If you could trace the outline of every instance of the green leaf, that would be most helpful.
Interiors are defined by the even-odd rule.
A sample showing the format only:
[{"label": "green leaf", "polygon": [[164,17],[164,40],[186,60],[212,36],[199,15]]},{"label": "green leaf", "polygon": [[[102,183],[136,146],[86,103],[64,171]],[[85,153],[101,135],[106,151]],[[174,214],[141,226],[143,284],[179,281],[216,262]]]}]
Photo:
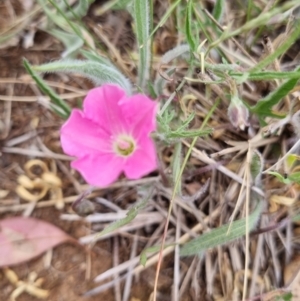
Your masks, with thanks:
[{"label": "green leaf", "polygon": [[251,175],[254,181],[254,185],[258,187],[261,186],[261,178],[264,164],[262,155],[257,151],[255,151],[252,157],[250,168]]},{"label": "green leaf", "polygon": [[158,97],[158,96],[155,89],[154,85],[150,82],[148,82],[148,91],[150,98],[155,99],[159,98]]},{"label": "green leaf", "polygon": [[64,0],[64,1],[67,5],[68,12],[67,10],[66,15],[66,17],[80,19],[86,15],[90,6],[95,0],[79,0],[79,3],[73,8]]},{"label": "green leaf", "polygon": [[34,66],[33,70],[40,72],[58,72],[73,73],[77,73],[81,74],[87,78],[91,79],[96,85],[99,85],[107,83],[113,83],[118,85],[124,89],[129,96],[132,91],[131,85],[129,81],[121,72],[114,68],[109,65],[105,65],[101,63],[95,61],[79,60],[60,60],[62,61],[57,61],[38,66]]},{"label": "green leaf", "polygon": [[[217,246],[226,244],[242,237],[247,234],[246,231],[246,218],[244,218],[224,225],[218,228],[214,229],[209,232],[205,233],[183,245],[180,251],[180,255],[183,256],[199,255],[208,249],[213,248]],[[248,227],[249,231],[253,230],[258,221],[263,207],[263,202],[259,200],[253,212],[249,215],[248,220]],[[230,231],[228,234],[228,229]]]},{"label": "green leaf", "polygon": [[52,109],[60,116],[66,119],[70,115],[71,109],[66,102],[57,95],[43,80],[43,79],[36,74],[33,69],[29,63],[26,59],[23,59],[23,63],[26,70],[31,76],[34,80],[39,88],[45,95],[49,96],[52,101],[55,105],[51,104],[50,104]]},{"label": "green leaf", "polygon": [[186,18],[185,27],[186,37],[189,45],[192,51],[196,51],[197,43],[192,31],[192,26],[193,22],[192,18],[193,6],[193,2],[194,1],[190,0],[189,1],[186,8]]},{"label": "green leaf", "polygon": [[[298,71],[279,72],[275,71],[262,71],[258,72],[255,72],[247,73],[247,77],[243,80],[243,82],[247,80],[266,80],[266,81],[278,79],[299,79],[300,77],[300,72]],[[229,75],[236,79],[240,79],[244,77],[245,76],[245,72],[229,72]]]},{"label": "green leaf", "polygon": [[[273,106],[277,104],[283,98],[290,93],[290,91],[294,88],[298,81],[298,78],[294,78],[287,80],[276,89],[264,98],[259,101],[255,106],[251,107],[251,111],[261,116],[271,116],[275,117],[280,118],[280,115],[278,115],[272,112],[272,110]],[[297,73],[300,69],[300,66],[296,69]]]},{"label": "green leaf", "polygon": [[298,184],[300,183],[300,172],[293,172],[295,173],[290,173],[292,174],[288,175],[288,178],[289,180]]},{"label": "green leaf", "polygon": [[112,223],[109,225],[103,230],[96,235],[95,240],[100,237],[107,234],[112,232],[131,222],[137,215],[146,205],[152,194],[152,192],[150,192],[148,196],[141,202],[129,210],[125,218],[124,218]]},{"label": "green leaf", "polygon": [[291,182],[289,178],[283,176],[279,173],[275,171],[268,171],[268,174],[275,176],[279,181],[285,184],[291,184]]},{"label": "green leaf", "polygon": [[291,292],[287,292],[280,296],[276,296],[275,301],[290,301],[294,300],[293,298],[293,294]]},{"label": "green leaf", "polygon": [[222,18],[224,10],[225,10],[225,3],[227,3],[223,0],[217,0],[214,7],[213,12],[213,16],[218,22]]},{"label": "green leaf", "polygon": [[134,0],[134,14],[135,28],[138,44],[139,54],[138,77],[138,84],[142,89],[146,87],[148,78],[150,77],[150,64],[151,58],[149,34],[150,20],[151,18],[150,13],[149,0]]},{"label": "green leaf", "polygon": [[[161,247],[162,246],[151,246],[153,247],[149,247],[143,250],[140,254],[140,264],[144,266],[145,267],[147,260],[147,254],[151,253],[155,253],[159,251],[160,251]],[[174,246],[174,244],[167,244],[164,246],[164,250],[165,249],[171,246]]]},{"label": "green leaf", "polygon": [[286,159],[286,162],[289,169],[291,169],[295,163],[296,162],[300,160],[300,159],[299,155],[295,154],[289,154]]},{"label": "green leaf", "polygon": [[212,133],[214,131],[211,129],[198,129],[194,130],[177,131],[171,131],[167,133],[166,134],[166,138],[169,139],[189,138],[200,137],[208,135]]}]

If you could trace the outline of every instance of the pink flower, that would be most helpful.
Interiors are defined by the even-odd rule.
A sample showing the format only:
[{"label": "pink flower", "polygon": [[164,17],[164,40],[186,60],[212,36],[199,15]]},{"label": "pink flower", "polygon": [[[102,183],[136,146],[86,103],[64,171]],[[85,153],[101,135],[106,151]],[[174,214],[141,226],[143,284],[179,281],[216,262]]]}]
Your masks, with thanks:
[{"label": "pink flower", "polygon": [[69,118],[61,129],[61,142],[64,152],[78,158],[70,164],[74,169],[78,170],[89,184],[102,187],[109,185],[116,180],[123,171],[128,179],[137,179],[149,173],[157,168],[156,151],[154,143],[150,137],[149,134],[156,129],[156,115],[157,107],[156,103],[144,95],[138,94],[133,96],[127,97],[122,89],[118,86],[107,84],[89,91],[83,103],[83,111],[76,109],[73,110]]}]

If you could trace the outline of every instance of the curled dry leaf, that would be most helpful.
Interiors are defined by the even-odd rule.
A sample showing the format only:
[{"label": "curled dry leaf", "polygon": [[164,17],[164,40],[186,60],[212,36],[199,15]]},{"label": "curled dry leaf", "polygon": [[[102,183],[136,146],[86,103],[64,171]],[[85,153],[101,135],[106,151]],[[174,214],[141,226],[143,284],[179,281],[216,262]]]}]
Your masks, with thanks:
[{"label": "curled dry leaf", "polygon": [[287,206],[291,206],[295,203],[296,199],[291,197],[282,196],[278,195],[272,195],[270,199],[270,202],[272,202],[282,205]]},{"label": "curled dry leaf", "polygon": [[15,265],[27,261],[60,244],[67,241],[75,242],[75,240],[57,227],[47,222],[33,218],[17,217],[12,217],[0,221],[0,267]]},{"label": "curled dry leaf", "polygon": [[[25,164],[24,168],[26,175],[20,175],[18,178],[18,182],[19,184],[16,189],[17,194],[23,199],[30,202],[36,202],[42,199],[49,193],[51,198],[57,200],[55,205],[57,209],[62,209],[64,206],[62,190],[62,182],[60,178],[56,175],[56,170],[50,172],[47,164],[40,160],[36,159],[34,160],[30,160]],[[36,170],[40,170],[40,172],[36,174]]]},{"label": "curled dry leaf", "polygon": [[11,293],[10,298],[11,301],[15,301],[23,292],[25,292],[40,299],[46,299],[49,295],[50,291],[40,288],[44,281],[44,279],[42,278],[37,278],[38,276],[36,272],[30,272],[28,276],[27,281],[21,280],[19,280],[17,274],[12,270],[8,268],[4,268],[3,271],[6,278],[15,286],[16,286],[16,289]]}]

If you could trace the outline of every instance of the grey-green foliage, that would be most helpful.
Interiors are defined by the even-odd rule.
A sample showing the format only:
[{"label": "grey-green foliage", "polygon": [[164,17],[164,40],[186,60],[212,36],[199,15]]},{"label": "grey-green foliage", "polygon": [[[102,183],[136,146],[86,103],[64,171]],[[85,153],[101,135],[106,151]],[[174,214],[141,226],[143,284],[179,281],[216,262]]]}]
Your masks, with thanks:
[{"label": "grey-green foliage", "polygon": [[118,70],[114,64],[107,58],[103,56],[101,56],[95,53],[89,51],[83,50],[80,51],[80,52],[86,59],[90,61],[94,61],[104,65],[115,69]]},{"label": "grey-green foliage", "polygon": [[187,44],[183,44],[179,45],[166,52],[161,58],[160,64],[167,64],[173,60],[174,59],[180,57],[190,51],[190,46]]},{"label": "grey-green foliage", "polygon": [[118,70],[110,64],[105,64],[95,60],[65,60],[67,59],[53,62],[38,66],[34,66],[33,69],[38,72],[47,72],[45,73],[54,72],[77,73],[82,75],[90,79],[97,85],[108,83],[113,83],[118,85],[126,91],[129,96],[132,91],[131,85],[128,79]]},{"label": "grey-green foliage", "polygon": [[70,57],[74,54],[75,55],[78,50],[82,47],[84,43],[82,39],[78,38],[78,36],[58,29],[53,28],[51,29],[46,31],[53,36],[59,40],[64,44],[65,48],[65,51],[60,55],[64,58],[66,57]]},{"label": "grey-green foliage", "polygon": [[158,131],[157,136],[162,140],[168,143],[171,143],[181,138],[189,138],[205,136],[211,133],[213,129],[188,129],[189,124],[194,118],[195,114],[193,113],[188,116],[186,120],[182,121],[181,120],[179,125],[177,119],[176,115],[174,110],[169,111],[167,108],[161,117],[158,113],[157,117],[158,125]]},{"label": "grey-green foliage", "polygon": [[70,57],[75,56],[81,47],[85,44],[91,46],[87,40],[85,36],[89,36],[89,41],[92,40],[88,33],[80,22],[81,18],[86,15],[89,7],[95,0],[79,0],[77,4],[73,7],[71,7],[66,0],[55,1],[53,0],[37,0],[43,9],[47,17],[48,17],[46,26],[45,24],[42,29],[54,36],[62,42],[65,46],[66,50],[62,53],[62,57]]}]

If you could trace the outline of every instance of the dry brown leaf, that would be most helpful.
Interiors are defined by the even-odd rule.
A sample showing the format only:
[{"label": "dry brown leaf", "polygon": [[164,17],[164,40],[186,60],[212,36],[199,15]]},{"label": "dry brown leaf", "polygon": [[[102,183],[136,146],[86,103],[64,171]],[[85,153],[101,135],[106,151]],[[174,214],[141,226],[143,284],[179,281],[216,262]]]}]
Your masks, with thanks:
[{"label": "dry brown leaf", "polygon": [[294,204],[296,200],[295,198],[288,197],[277,195],[272,195],[270,198],[270,202],[272,202],[282,205],[286,206],[290,206]]},{"label": "dry brown leaf", "polygon": [[0,199],[2,199],[6,197],[9,193],[9,191],[7,190],[0,190]]}]

